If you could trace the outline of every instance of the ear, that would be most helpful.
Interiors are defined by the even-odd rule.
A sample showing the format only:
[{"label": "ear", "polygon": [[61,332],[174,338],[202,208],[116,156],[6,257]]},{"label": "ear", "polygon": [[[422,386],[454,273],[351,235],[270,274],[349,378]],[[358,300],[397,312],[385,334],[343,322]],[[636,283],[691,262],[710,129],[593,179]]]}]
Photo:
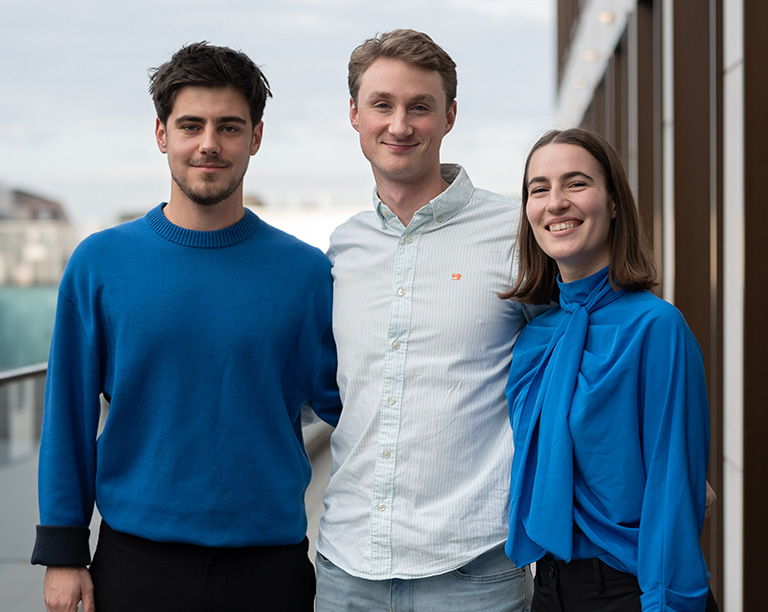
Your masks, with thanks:
[{"label": "ear", "polygon": [[350,122],[352,126],[355,130],[359,132],[358,125],[358,111],[354,101],[351,97],[349,102],[350,108],[349,114],[350,118]]},{"label": "ear", "polygon": [[454,100],[451,104],[447,112],[446,117],[446,127],[444,135],[448,134],[452,129],[455,123],[457,111],[457,102]]},{"label": "ear", "polygon": [[155,135],[157,144],[159,149],[163,154],[167,154],[167,134],[165,126],[158,117],[156,120]]},{"label": "ear", "polygon": [[615,219],[616,217],[616,206],[615,202],[612,197],[611,202],[611,219]]},{"label": "ear", "polygon": [[260,121],[255,127],[254,129],[251,148],[251,156],[255,155],[260,148],[263,136],[263,121]]}]

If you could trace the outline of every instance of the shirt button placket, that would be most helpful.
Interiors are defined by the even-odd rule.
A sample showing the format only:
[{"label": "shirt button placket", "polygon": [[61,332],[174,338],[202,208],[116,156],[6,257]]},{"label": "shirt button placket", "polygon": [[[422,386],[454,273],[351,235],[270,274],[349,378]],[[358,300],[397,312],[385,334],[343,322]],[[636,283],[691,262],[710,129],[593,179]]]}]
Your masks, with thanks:
[{"label": "shirt button placket", "polygon": [[394,495],[397,443],[400,428],[402,391],[399,373],[403,371],[407,345],[404,341],[408,336],[408,323],[411,319],[412,298],[411,293],[415,271],[416,250],[413,235],[400,235],[397,247],[392,299],[387,327],[389,332],[385,363],[384,385],[382,389],[381,422],[377,443],[378,449],[374,472],[373,499],[371,522],[373,545],[371,552],[372,567],[385,574],[391,570],[392,556],[390,535],[392,527]]}]

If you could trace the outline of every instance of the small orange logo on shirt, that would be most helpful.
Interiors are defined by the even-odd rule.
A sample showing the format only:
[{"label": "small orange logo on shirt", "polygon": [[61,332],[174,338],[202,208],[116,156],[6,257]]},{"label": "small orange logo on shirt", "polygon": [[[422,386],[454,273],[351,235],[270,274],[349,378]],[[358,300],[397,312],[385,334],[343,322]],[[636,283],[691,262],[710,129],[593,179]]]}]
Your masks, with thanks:
[{"label": "small orange logo on shirt", "polygon": [[452,280],[461,280],[461,274],[459,273],[453,273],[452,276]]}]

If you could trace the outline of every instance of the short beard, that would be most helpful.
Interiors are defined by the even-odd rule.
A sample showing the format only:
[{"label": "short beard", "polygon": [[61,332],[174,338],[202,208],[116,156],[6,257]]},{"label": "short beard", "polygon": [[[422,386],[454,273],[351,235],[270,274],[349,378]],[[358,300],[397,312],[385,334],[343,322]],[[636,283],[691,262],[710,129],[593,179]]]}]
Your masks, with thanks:
[{"label": "short beard", "polygon": [[192,188],[182,179],[180,179],[172,173],[172,178],[184,195],[191,201],[199,206],[208,207],[214,206],[227,199],[235,192],[242,182],[243,177],[233,179],[230,183],[215,191],[208,192],[196,191]]}]

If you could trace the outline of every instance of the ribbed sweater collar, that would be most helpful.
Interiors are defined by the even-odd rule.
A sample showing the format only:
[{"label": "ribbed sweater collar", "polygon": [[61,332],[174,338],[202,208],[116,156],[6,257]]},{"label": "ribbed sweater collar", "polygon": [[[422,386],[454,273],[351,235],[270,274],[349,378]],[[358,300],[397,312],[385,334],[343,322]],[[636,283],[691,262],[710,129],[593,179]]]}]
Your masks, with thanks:
[{"label": "ribbed sweater collar", "polygon": [[244,217],[237,223],[229,227],[214,231],[199,231],[186,229],[173,224],[165,217],[163,210],[165,202],[154,208],[147,213],[145,218],[152,229],[163,238],[173,243],[196,248],[221,248],[230,246],[249,238],[259,226],[261,222],[258,216],[246,208]]}]

